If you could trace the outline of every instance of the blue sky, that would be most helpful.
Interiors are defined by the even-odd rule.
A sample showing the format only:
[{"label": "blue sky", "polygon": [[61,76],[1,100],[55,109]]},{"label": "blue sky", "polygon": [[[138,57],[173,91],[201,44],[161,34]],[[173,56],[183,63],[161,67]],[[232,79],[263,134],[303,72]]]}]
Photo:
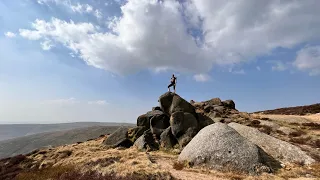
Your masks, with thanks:
[{"label": "blue sky", "polygon": [[292,1],[252,1],[188,0],[184,1],[120,0],[15,0],[2,0],[0,7],[0,123],[50,123],[84,121],[127,122],[135,123],[137,116],[156,106],[158,97],[166,91],[172,72],[178,76],[177,93],[187,100],[201,101],[216,97],[234,100],[238,110],[249,112],[280,107],[319,103],[320,96],[320,13],[317,8],[320,4],[318,0]]}]

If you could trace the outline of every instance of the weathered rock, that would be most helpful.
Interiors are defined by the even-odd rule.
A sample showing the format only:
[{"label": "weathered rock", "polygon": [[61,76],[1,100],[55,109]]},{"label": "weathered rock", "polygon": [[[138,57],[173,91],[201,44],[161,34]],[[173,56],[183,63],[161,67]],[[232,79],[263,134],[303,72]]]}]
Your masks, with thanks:
[{"label": "weathered rock", "polygon": [[196,115],[197,116],[194,106],[182,98],[177,94],[170,92],[168,92],[160,96],[159,100],[161,109],[168,115],[172,115],[175,112],[180,111],[187,112],[193,114],[197,119]]},{"label": "weathered rock", "polygon": [[148,130],[144,132],[143,135],[138,138],[134,144],[134,146],[138,148],[138,149],[143,151],[148,150],[157,150],[159,149],[159,145],[156,143],[150,130]]},{"label": "weathered rock", "polygon": [[208,113],[209,112],[211,111],[212,107],[213,106],[207,105],[204,107],[204,111]]},{"label": "weathered rock", "polygon": [[224,100],[226,101],[222,101],[223,106],[224,106],[231,109],[235,109],[235,104],[233,100]]},{"label": "weathered rock", "polygon": [[223,123],[224,122],[224,118],[213,118],[213,120],[215,123],[219,122]]},{"label": "weathered rock", "polygon": [[200,130],[196,127],[191,127],[189,128],[188,128],[186,132],[181,136],[177,139],[181,149],[185,147],[193,138],[198,132]]},{"label": "weathered rock", "polygon": [[243,137],[233,129],[222,123],[217,123],[207,126],[198,132],[198,133],[188,144],[182,151],[178,159],[180,161],[186,161],[193,165],[203,165],[212,168],[220,170],[225,170],[230,171],[230,170],[243,172],[255,174],[260,169],[265,166],[267,171],[271,170],[264,164],[264,159],[261,155],[262,150],[258,147]]},{"label": "weathered rock", "polygon": [[198,113],[198,123],[199,129],[201,129],[208,125],[212,124],[215,122],[212,120],[213,119],[203,114]]},{"label": "weathered rock", "polygon": [[172,133],[174,136],[178,141],[181,147],[182,147],[192,139],[194,135],[198,132],[198,122],[196,118],[191,114],[186,112],[179,111],[172,114],[170,120],[170,124]]},{"label": "weathered rock", "polygon": [[225,107],[223,106],[216,106],[215,108],[214,106],[214,111],[216,111],[220,113],[224,113],[225,109]]},{"label": "weathered rock", "polygon": [[178,143],[174,136],[173,135],[171,131],[171,127],[168,127],[160,136],[160,143],[161,147],[166,149],[170,149],[174,147],[174,145]]},{"label": "weathered rock", "polygon": [[137,126],[139,127],[130,128],[128,131],[128,138],[133,142],[135,142],[147,129],[148,131],[148,128],[144,126]]},{"label": "weathered rock", "polygon": [[195,117],[191,114],[186,112],[179,111],[172,114],[170,120],[170,124],[172,132],[173,135],[177,138],[178,138],[184,134],[187,130],[189,128],[194,127],[198,127],[198,123]]},{"label": "weathered rock", "polygon": [[212,99],[208,101],[207,101],[209,105],[215,105],[222,106],[223,105],[221,99],[219,98],[214,98]]},{"label": "weathered rock", "polygon": [[208,115],[209,118],[213,119],[214,118],[221,117],[221,114],[217,112],[210,112]]},{"label": "weathered rock", "polygon": [[162,111],[160,107],[158,106],[155,107],[154,108],[153,106],[152,111],[156,111],[157,110]]},{"label": "weathered rock", "polygon": [[165,114],[160,114],[162,115],[157,115],[152,117],[150,121],[150,126],[151,132],[157,136],[158,137],[160,137],[160,135],[164,130],[170,126],[170,118]]},{"label": "weathered rock", "polygon": [[148,128],[150,127],[150,121],[153,116],[158,115],[164,114],[163,112],[158,110],[153,110],[155,111],[150,111],[145,114],[141,115],[137,118],[137,126],[144,126]]},{"label": "weathered rock", "polygon": [[304,164],[310,164],[316,161],[313,159],[298,147],[281,140],[275,138],[264,133],[263,133],[256,129],[251,127],[246,126],[236,123],[227,124],[234,129],[240,134],[244,137],[248,139],[248,140],[262,148],[264,151],[275,159],[284,163],[304,162]]},{"label": "weathered rock", "polygon": [[129,128],[127,127],[120,127],[113,133],[103,141],[103,144],[112,147],[129,147],[133,145],[132,141],[128,138],[128,132]]}]

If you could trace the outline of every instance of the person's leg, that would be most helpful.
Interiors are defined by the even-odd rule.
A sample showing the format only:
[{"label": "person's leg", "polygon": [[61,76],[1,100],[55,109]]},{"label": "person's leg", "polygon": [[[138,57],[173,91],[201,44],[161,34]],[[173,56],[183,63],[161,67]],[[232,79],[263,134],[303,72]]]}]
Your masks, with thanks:
[{"label": "person's leg", "polygon": [[168,92],[170,92],[170,88],[173,84],[172,83],[168,85]]},{"label": "person's leg", "polygon": [[176,84],[173,85],[174,91],[175,94],[176,92]]}]

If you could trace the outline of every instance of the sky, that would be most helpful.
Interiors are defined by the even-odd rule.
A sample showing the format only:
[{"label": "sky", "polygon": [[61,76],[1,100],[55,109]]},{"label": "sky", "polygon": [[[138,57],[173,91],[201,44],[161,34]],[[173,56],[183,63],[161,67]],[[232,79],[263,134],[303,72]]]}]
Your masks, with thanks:
[{"label": "sky", "polygon": [[178,0],[16,0],[0,0],[0,123],[53,123],[91,121],[135,123],[138,116],[158,105],[158,97],[166,92],[172,73],[177,76],[177,93],[186,100],[202,101],[217,97],[223,100],[231,99],[235,101],[237,110],[250,112],[269,109],[318,103],[320,102],[320,2],[315,0]]}]

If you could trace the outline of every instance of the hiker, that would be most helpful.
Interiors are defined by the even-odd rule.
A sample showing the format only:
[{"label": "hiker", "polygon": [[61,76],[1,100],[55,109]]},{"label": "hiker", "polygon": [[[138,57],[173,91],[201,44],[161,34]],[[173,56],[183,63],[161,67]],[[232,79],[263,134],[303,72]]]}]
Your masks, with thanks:
[{"label": "hiker", "polygon": [[177,78],[173,75],[175,74],[172,74],[171,81],[171,82],[168,86],[168,90],[170,93],[170,87],[173,86],[174,92],[175,94],[176,92],[176,88]]}]

